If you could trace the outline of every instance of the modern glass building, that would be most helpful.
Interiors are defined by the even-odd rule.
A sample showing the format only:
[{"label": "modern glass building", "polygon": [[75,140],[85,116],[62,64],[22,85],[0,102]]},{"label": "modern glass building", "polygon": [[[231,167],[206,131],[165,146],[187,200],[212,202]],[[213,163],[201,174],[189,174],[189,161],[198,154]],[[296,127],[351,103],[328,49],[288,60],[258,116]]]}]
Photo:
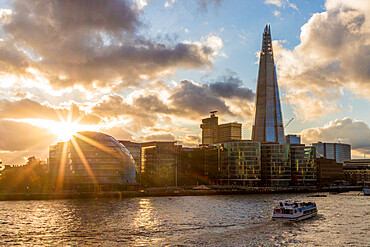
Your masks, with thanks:
[{"label": "modern glass building", "polygon": [[175,145],[176,141],[155,141],[149,142],[141,143],[141,181],[142,185],[151,187],[175,186],[177,183],[177,155],[178,147]]},{"label": "modern glass building", "polygon": [[255,119],[252,131],[252,141],[269,142],[285,143],[285,139],[279,95],[276,70],[274,62],[271,35],[270,26],[266,25],[263,35],[262,49],[260,53],[259,69],[257,87],[255,110]]},{"label": "modern glass building", "polygon": [[261,143],[261,181],[263,186],[288,186],[291,181],[291,167],[290,146],[289,144],[269,143]]},{"label": "modern glass building", "polygon": [[316,148],[316,152],[317,158],[321,158],[320,157],[329,159],[333,159],[338,163],[344,163],[344,161],[351,160],[351,147],[349,144],[339,143],[325,143],[320,142],[316,143],[313,143],[312,146]]},{"label": "modern glass building", "polygon": [[287,135],[286,138],[286,143],[293,144],[301,144],[301,137],[297,135]]},{"label": "modern glass building", "polygon": [[316,171],[316,167],[315,156],[310,148],[306,148],[304,144],[290,144],[291,162],[291,185],[302,185],[306,186],[309,185],[313,185],[317,182]]},{"label": "modern glass building", "polygon": [[69,141],[65,143],[60,143],[50,147],[49,154],[49,164],[50,170],[57,174],[56,188],[63,190],[72,190],[92,192],[101,191],[122,190],[126,185],[136,185],[136,169],[134,160],[128,150],[114,138],[106,134],[95,132],[79,132]]},{"label": "modern glass building", "polygon": [[246,141],[238,141],[228,142],[215,145],[218,149],[218,164],[219,176],[218,180],[219,184],[224,185],[256,185],[260,182],[261,178],[261,146],[260,142],[249,141],[245,140]]}]

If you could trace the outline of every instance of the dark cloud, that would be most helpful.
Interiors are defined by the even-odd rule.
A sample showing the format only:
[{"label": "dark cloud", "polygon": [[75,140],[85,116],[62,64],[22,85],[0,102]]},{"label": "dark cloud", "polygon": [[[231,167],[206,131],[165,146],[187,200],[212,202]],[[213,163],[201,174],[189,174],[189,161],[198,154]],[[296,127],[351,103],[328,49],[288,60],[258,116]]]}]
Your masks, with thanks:
[{"label": "dark cloud", "polygon": [[24,73],[29,64],[27,55],[23,52],[18,50],[14,43],[12,43],[8,41],[2,41],[0,38],[0,70],[9,73],[17,74],[22,73]]},{"label": "dark cloud", "polygon": [[209,85],[211,91],[218,96],[225,98],[237,98],[249,101],[253,101],[255,96],[255,95],[251,89],[244,87],[242,82],[234,73],[230,73],[227,75],[225,75],[218,78],[216,82],[214,82]]},{"label": "dark cloud", "polygon": [[[55,6],[51,9],[54,15],[59,22],[63,29],[70,29],[85,28],[100,29],[115,32],[124,30],[129,31],[135,31],[136,26],[140,24],[136,11],[131,7],[128,1],[116,0],[111,0],[107,1],[101,0],[88,0],[90,1],[82,0],[54,0],[51,4]],[[40,11],[44,12],[45,8],[41,5],[40,8],[36,8],[35,12]],[[36,4],[45,5],[45,0],[36,3],[33,1],[34,6]],[[39,12],[38,15],[43,14]]]},{"label": "dark cloud", "polygon": [[144,110],[145,109],[152,112],[159,113],[171,114],[176,112],[176,110],[174,109],[172,109],[162,101],[159,99],[157,95],[150,95],[146,96],[141,96],[135,99],[133,105],[134,105],[143,109]]},{"label": "dark cloud", "polygon": [[[184,80],[180,82],[180,86],[173,94],[170,98],[172,100],[172,104],[177,108],[182,109],[190,114],[206,115],[211,111],[217,110],[222,114],[234,115],[230,110],[228,106],[226,106],[225,102],[218,97],[214,95],[208,90],[208,86],[204,86],[196,84],[188,80]],[[188,116],[191,117],[191,115]]]},{"label": "dark cloud", "polygon": [[55,142],[58,137],[48,129],[38,127],[31,125],[27,123],[12,121],[4,120],[0,120],[0,150],[5,151],[31,150],[36,150],[43,149],[47,148],[50,144]]},{"label": "dark cloud", "polygon": [[67,121],[69,114],[72,121],[79,120],[79,124],[96,124],[101,121],[100,117],[93,114],[88,114],[81,110],[76,103],[72,103],[69,108],[55,107],[37,102],[29,99],[24,99],[13,101],[2,99],[0,102],[0,118],[5,118],[22,119],[27,118],[40,119],[60,121],[63,120]]},{"label": "dark cloud", "polygon": [[112,94],[99,101],[96,105],[92,107],[92,113],[103,117],[117,119],[120,117],[129,117],[130,119],[129,123],[124,127],[136,132],[140,130],[144,127],[149,127],[154,126],[157,119],[156,115],[146,110],[134,105],[129,104],[125,101],[123,97],[118,95]]},{"label": "dark cloud", "polygon": [[[51,85],[61,88],[79,84],[91,89],[92,83],[96,86],[110,86],[119,83],[138,83],[143,76],[152,80],[165,71],[172,71],[177,68],[191,69],[212,65],[213,50],[206,45],[183,43],[168,45],[163,42],[158,42],[139,36],[137,30],[142,26],[139,17],[140,11],[130,5],[130,1],[124,0],[101,1],[97,0],[92,1],[74,0],[65,1],[59,0],[48,1],[44,0],[32,1],[19,1],[14,1],[10,20],[2,24],[6,38],[14,47],[0,47],[0,54],[5,54],[0,62],[4,66],[19,68],[17,72],[21,73],[20,69],[29,66],[36,68],[49,80]],[[26,53],[22,54],[16,47],[23,49]]]}]

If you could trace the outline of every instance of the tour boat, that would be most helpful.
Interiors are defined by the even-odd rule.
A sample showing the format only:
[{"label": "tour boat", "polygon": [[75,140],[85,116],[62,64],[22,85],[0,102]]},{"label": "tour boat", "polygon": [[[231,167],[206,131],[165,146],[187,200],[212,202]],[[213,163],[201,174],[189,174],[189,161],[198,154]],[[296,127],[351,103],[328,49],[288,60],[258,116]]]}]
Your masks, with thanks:
[{"label": "tour boat", "polygon": [[364,195],[370,195],[370,188],[363,188]]},{"label": "tour boat", "polygon": [[286,201],[284,202],[280,202],[278,206],[274,209],[274,212],[272,217],[274,220],[293,221],[298,221],[313,217],[317,215],[317,209],[316,204],[311,202],[293,201]]}]

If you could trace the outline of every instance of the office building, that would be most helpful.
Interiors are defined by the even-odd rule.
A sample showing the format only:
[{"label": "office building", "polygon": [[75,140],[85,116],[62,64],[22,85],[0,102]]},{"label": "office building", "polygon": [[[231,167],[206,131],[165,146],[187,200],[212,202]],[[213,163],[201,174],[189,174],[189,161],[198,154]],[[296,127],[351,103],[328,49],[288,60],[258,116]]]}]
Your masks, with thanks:
[{"label": "office building", "polygon": [[244,140],[239,141],[227,142],[216,145],[218,152],[218,170],[219,172],[217,180],[218,184],[223,185],[240,185],[247,186],[245,185],[256,186],[261,180],[261,146],[260,142],[256,142]]},{"label": "office building", "polygon": [[218,137],[218,117],[214,116],[217,111],[213,111],[209,113],[211,113],[211,116],[208,118],[202,119],[202,123],[200,126],[202,130],[202,144],[209,145],[213,145],[211,144],[217,143]]},{"label": "office building", "polygon": [[370,186],[370,159],[353,159],[345,161],[344,160],[343,170],[344,176],[344,180],[345,180],[351,185],[364,186]]},{"label": "office building", "polygon": [[286,138],[286,143],[291,144],[301,144],[301,137],[297,135],[287,135]]},{"label": "office building", "polygon": [[321,157],[317,159],[317,176],[318,184],[321,186],[328,186],[333,182],[337,180],[342,180],[343,178],[343,164],[341,163],[337,163],[335,159],[329,159]]},{"label": "office building", "polygon": [[189,186],[200,185],[206,185],[217,184],[217,180],[219,172],[217,167],[218,163],[218,155],[217,148],[213,146],[204,146],[206,147],[194,148],[181,148],[177,158],[178,164],[178,185],[181,186],[185,185]]},{"label": "office building", "polygon": [[304,150],[305,154],[306,170],[307,168],[306,177],[306,181],[305,184],[307,184],[306,182],[311,182],[311,181],[315,184],[317,184],[317,171],[316,154],[316,150],[314,147],[310,146],[305,146]]},{"label": "office building", "polygon": [[263,35],[262,48],[260,54],[259,69],[257,87],[255,110],[255,119],[252,131],[252,140],[262,142],[276,142],[281,144],[285,144],[285,138],[279,94],[276,71],[273,54],[270,26],[266,25]]},{"label": "office building", "polygon": [[316,154],[317,158],[324,157],[322,158],[333,159],[338,163],[342,163],[342,164],[347,160],[351,160],[351,147],[349,144],[337,143],[327,143],[317,142],[319,143],[315,143],[311,144],[316,148]]},{"label": "office building", "polygon": [[141,143],[141,185],[150,187],[154,187],[173,186],[177,185],[177,159],[178,147],[175,145],[176,141],[154,141],[148,142]]},{"label": "office building", "polygon": [[307,149],[304,144],[290,144],[291,168],[291,185],[307,186],[311,185],[315,185],[317,181],[316,172],[316,157],[308,146]]},{"label": "office building", "polygon": [[242,134],[242,124],[234,122],[235,123],[229,123],[218,125],[218,136],[217,143],[229,142],[232,141],[237,140],[241,140]]},{"label": "office building", "polygon": [[280,186],[284,187],[289,185],[291,181],[291,169],[290,148],[290,144],[268,143],[261,143],[261,185],[266,186]]},{"label": "office building", "polygon": [[212,111],[209,118],[202,119],[202,123],[200,126],[202,129],[202,145],[213,145],[217,143],[227,142],[237,140],[241,140],[242,134],[242,124],[234,122],[235,123],[218,124],[218,117],[214,114],[218,111]]}]

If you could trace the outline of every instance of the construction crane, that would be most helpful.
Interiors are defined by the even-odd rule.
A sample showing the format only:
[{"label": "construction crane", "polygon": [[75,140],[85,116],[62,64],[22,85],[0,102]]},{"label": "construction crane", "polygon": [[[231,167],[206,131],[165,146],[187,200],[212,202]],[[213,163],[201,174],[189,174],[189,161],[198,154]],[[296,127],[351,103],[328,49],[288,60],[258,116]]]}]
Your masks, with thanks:
[{"label": "construction crane", "polygon": [[284,127],[284,129],[293,121],[294,117],[292,117]]}]

